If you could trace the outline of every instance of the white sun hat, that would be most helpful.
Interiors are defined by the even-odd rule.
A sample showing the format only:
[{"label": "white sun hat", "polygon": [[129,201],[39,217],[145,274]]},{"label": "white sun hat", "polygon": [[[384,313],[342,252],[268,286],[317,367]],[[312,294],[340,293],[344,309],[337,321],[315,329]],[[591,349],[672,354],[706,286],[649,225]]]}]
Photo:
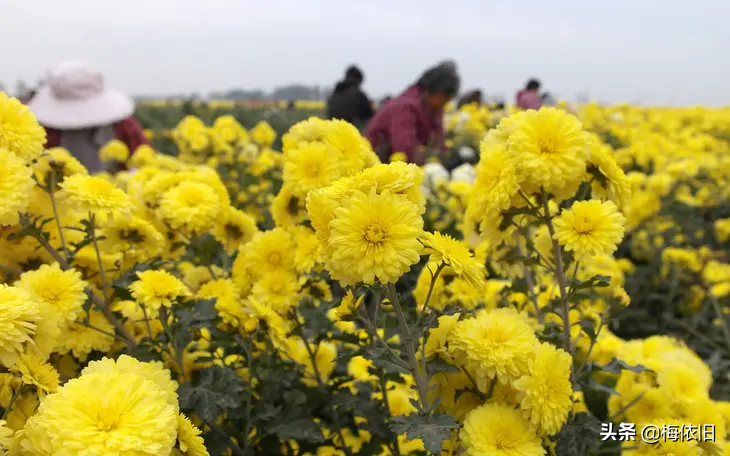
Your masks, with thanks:
[{"label": "white sun hat", "polygon": [[68,61],[58,65],[50,71],[45,84],[28,104],[39,123],[45,127],[63,130],[74,130],[109,125],[128,117],[134,112],[134,101],[124,93],[105,87],[103,75],[85,63],[78,61]]}]

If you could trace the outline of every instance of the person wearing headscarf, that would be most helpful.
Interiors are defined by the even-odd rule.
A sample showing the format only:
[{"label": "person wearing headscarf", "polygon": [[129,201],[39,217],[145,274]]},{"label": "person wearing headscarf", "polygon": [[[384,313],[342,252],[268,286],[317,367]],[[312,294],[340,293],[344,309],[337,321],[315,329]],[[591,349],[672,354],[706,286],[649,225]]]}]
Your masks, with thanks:
[{"label": "person wearing headscarf", "polygon": [[426,70],[407,90],[382,105],[368,125],[365,132],[365,136],[383,161],[387,161],[391,154],[398,152],[405,153],[409,163],[424,164],[427,158],[423,148],[436,148],[442,153],[446,153],[443,122],[444,106],[459,93],[460,80],[455,63],[448,60]]},{"label": "person wearing headscarf", "polygon": [[149,140],[145,137],[142,126],[133,116],[135,105],[132,98],[121,92],[107,87],[102,74],[83,62],[77,61],[67,61],[56,66],[50,71],[45,85],[41,87],[29,102],[28,106],[47,133],[46,148],[59,147],[67,148],[91,173],[104,170],[98,152],[105,144],[114,139],[123,141],[132,153],[142,144],[149,144]]}]

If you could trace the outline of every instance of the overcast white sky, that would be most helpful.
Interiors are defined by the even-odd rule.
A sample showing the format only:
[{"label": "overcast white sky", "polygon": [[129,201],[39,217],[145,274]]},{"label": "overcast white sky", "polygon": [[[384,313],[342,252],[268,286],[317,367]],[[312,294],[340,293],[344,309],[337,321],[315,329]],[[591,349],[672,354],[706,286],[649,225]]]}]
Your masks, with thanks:
[{"label": "overcast white sky", "polygon": [[730,44],[730,0],[505,0],[0,0],[0,80],[11,90],[19,78],[33,83],[55,62],[68,59],[85,59],[104,71],[109,84],[138,95],[225,90],[230,88],[265,89],[296,82],[331,85],[349,63],[357,63],[366,73],[365,87],[374,97],[397,92],[413,81],[425,67],[447,57],[458,61],[464,89],[480,87],[489,95],[501,94],[510,97],[531,75],[542,79],[546,90],[570,98],[583,91],[603,101],[617,102],[642,100],[645,104],[695,104],[730,105],[730,60],[727,49]]}]

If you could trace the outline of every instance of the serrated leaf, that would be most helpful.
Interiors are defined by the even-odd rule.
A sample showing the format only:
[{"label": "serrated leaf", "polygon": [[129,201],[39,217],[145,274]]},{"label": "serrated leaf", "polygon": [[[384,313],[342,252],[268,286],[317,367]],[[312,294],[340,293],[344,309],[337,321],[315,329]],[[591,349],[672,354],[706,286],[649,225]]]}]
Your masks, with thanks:
[{"label": "serrated leaf", "polygon": [[631,365],[617,358],[613,358],[607,365],[597,366],[603,371],[615,374],[620,374],[622,370],[628,370],[635,373],[650,372],[651,370],[641,365]]},{"label": "serrated leaf", "polygon": [[243,395],[246,385],[233,369],[220,366],[214,366],[200,371],[199,380],[195,386],[189,383],[181,384],[179,391],[179,400],[181,408],[196,411],[203,419],[213,421],[227,408],[237,408],[243,404]]},{"label": "serrated leaf", "polygon": [[460,427],[454,418],[445,414],[424,415],[416,414],[412,415],[395,417],[391,419],[391,430],[397,434],[401,435],[405,434],[409,440],[420,438],[422,441],[426,450],[432,453],[439,453],[443,447],[443,441],[451,439],[451,431]]},{"label": "serrated leaf", "polygon": [[298,440],[319,443],[326,441],[319,426],[312,418],[303,418],[280,424],[270,431],[275,434],[283,441],[294,440]]},{"label": "serrated leaf", "polygon": [[587,413],[579,413],[573,417],[573,419],[567,423],[556,437],[556,454],[563,456],[584,456],[590,454],[601,443],[598,437],[601,428],[600,423],[595,417]]}]

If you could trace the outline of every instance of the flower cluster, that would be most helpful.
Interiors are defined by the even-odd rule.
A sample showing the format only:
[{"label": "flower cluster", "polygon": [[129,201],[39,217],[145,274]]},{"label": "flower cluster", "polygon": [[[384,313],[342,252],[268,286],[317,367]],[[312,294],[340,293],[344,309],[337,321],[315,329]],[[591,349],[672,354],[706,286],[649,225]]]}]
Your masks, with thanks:
[{"label": "flower cluster", "polygon": [[[513,112],[469,105],[447,113],[448,141],[455,153],[420,168],[395,155],[382,164],[358,130],[347,122],[302,116],[282,130],[279,117],[245,119],[223,112],[209,125],[191,114],[151,137],[169,141],[172,155],[145,145],[134,151],[114,140],[98,151],[102,160],[128,170],[90,175],[68,149],[43,150],[43,130],[21,103],[0,93],[0,195],[5,203],[0,213],[0,455],[134,455],[185,456],[266,454],[283,455],[451,455],[673,454],[706,455],[728,452],[729,382],[730,327],[726,310],[730,293],[728,200],[730,123],[727,114],[704,110],[662,111],[588,105],[573,113],[561,108]],[[599,440],[600,421],[714,424],[717,441],[680,444],[628,442],[622,447]],[[447,163],[455,156],[466,162],[456,168]],[[236,108],[220,102],[210,109]]]}]

